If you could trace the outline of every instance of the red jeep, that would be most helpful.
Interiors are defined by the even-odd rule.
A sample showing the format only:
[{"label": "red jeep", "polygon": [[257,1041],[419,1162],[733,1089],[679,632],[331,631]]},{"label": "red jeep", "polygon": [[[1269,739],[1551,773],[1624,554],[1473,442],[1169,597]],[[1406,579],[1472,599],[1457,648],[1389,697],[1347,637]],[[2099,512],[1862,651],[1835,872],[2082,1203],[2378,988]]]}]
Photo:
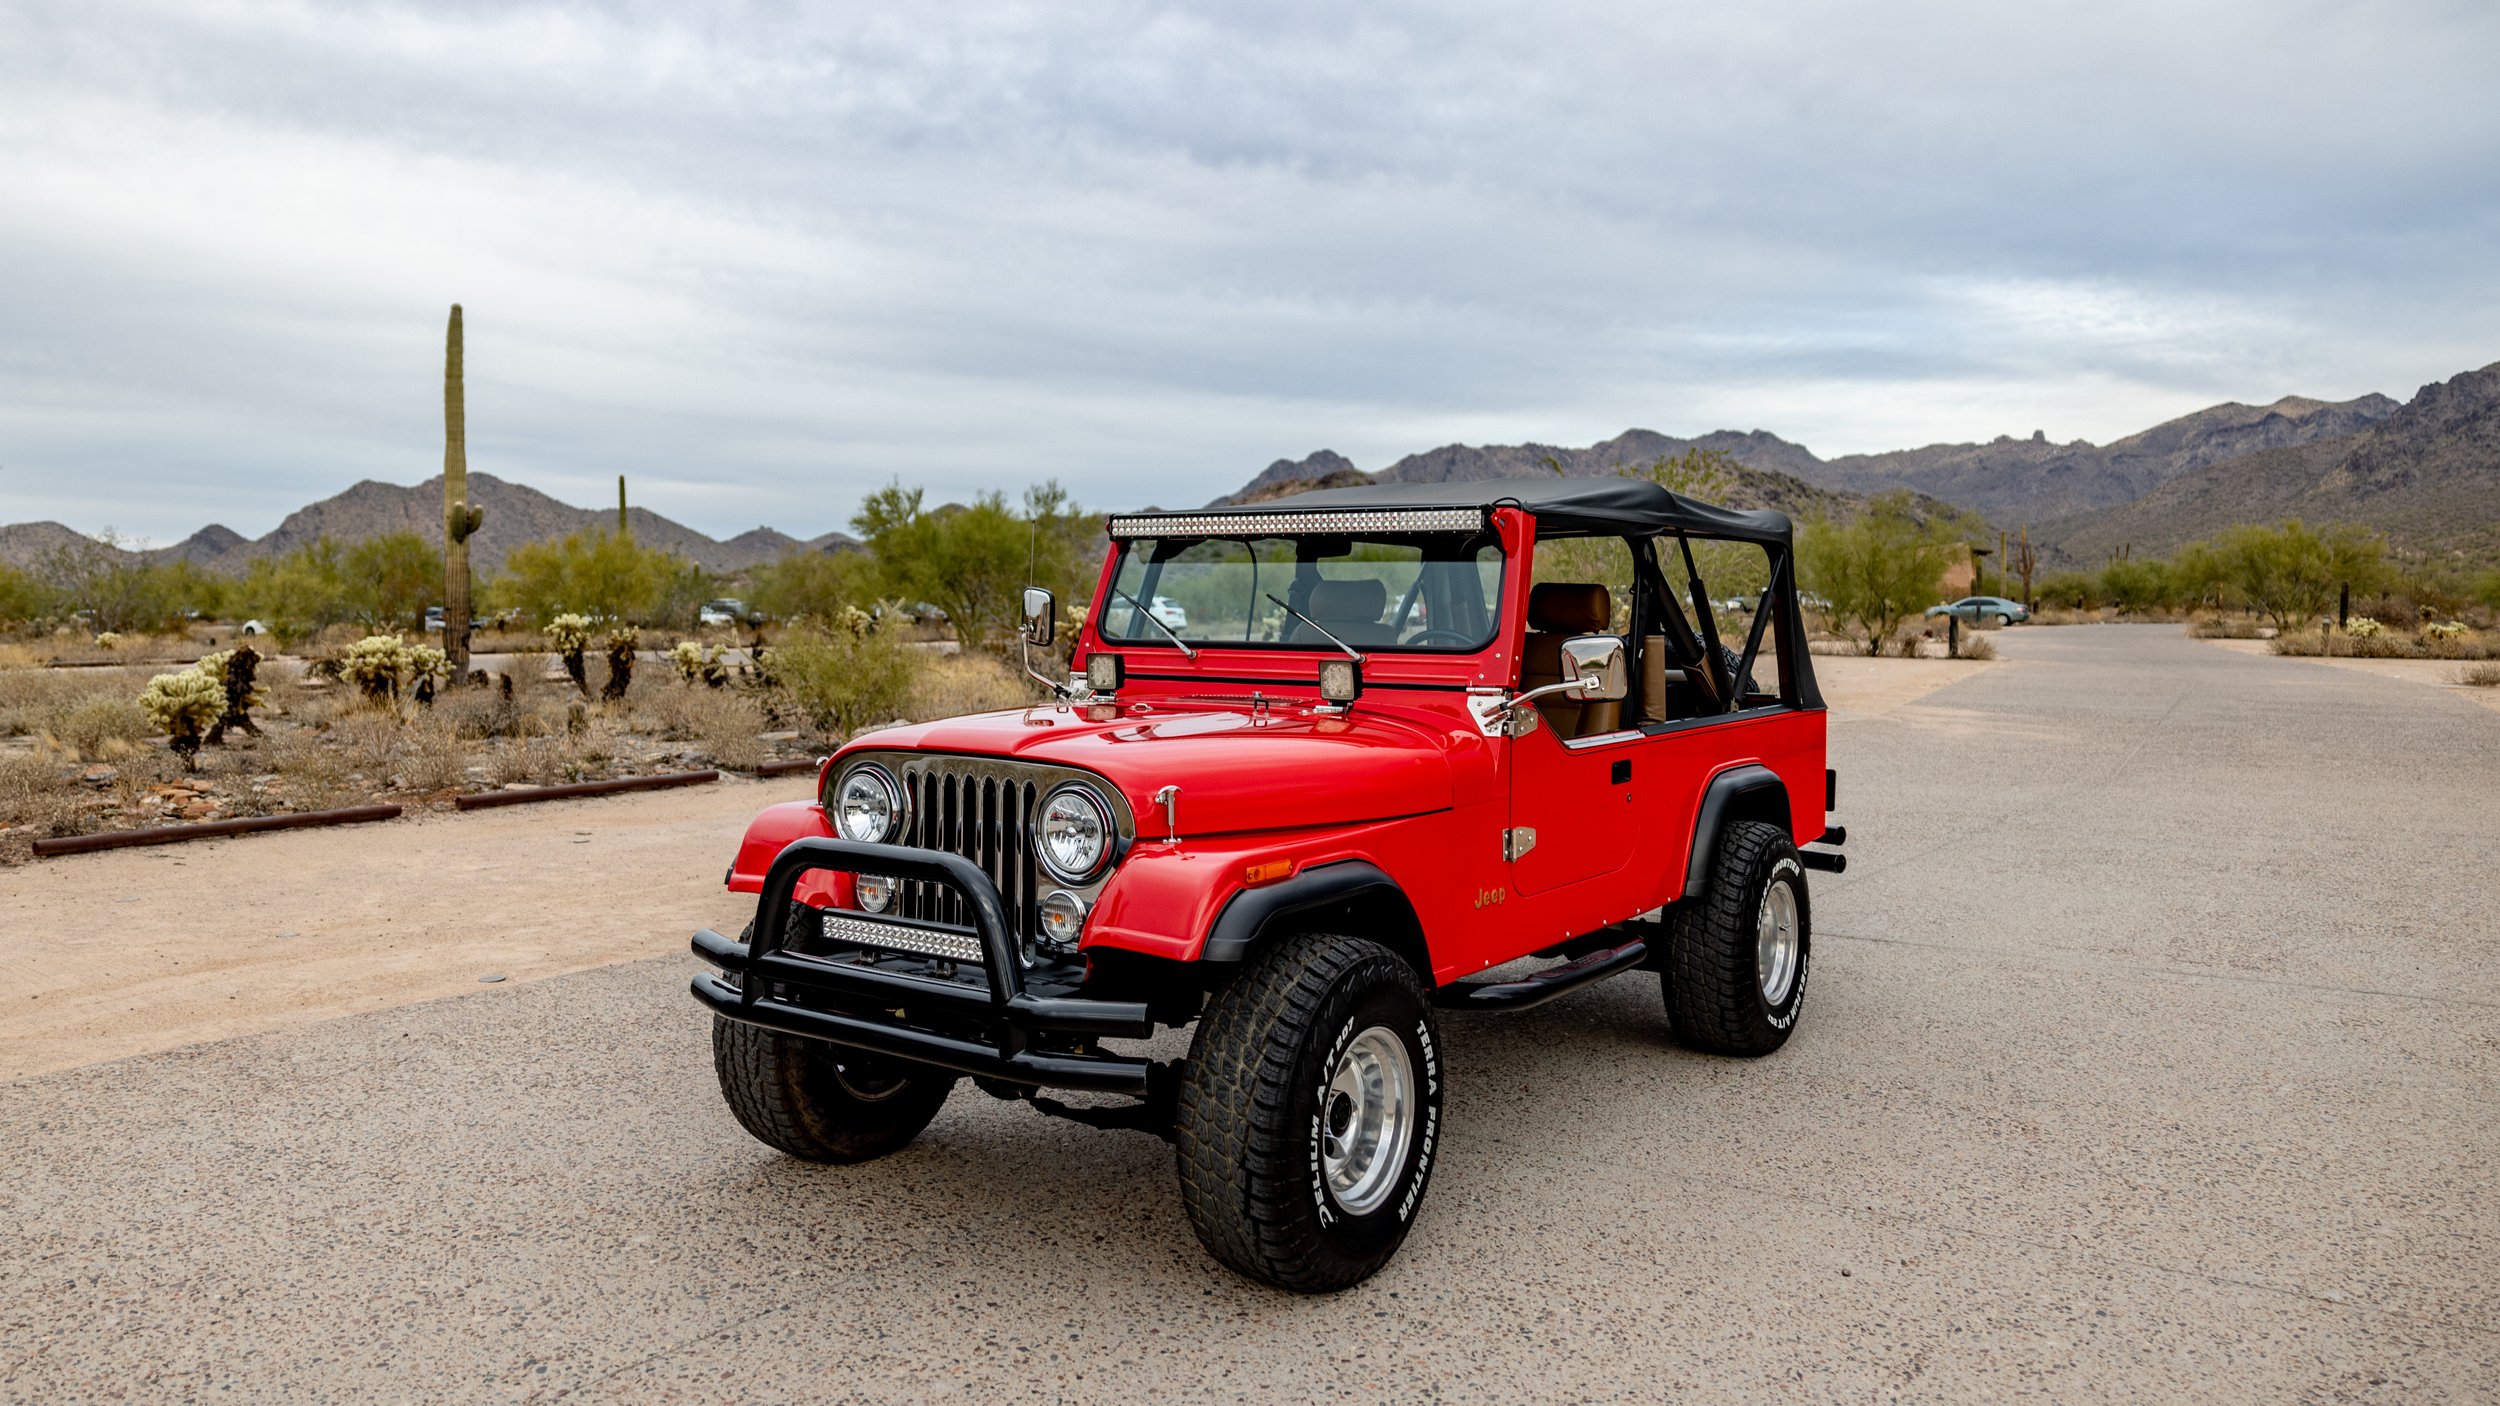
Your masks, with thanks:
[{"label": "red jeep", "polygon": [[[1208,1251],[1241,1273],[1290,1290],[1332,1291],[1385,1264],[1416,1216],[1443,1136],[1445,1070],[1435,1009],[1520,1009],[1636,967],[1659,973],[1669,1029],[1690,1048],[1749,1057],[1777,1050],[1793,1029],[1807,988],[1811,924],[1805,869],[1840,870],[1832,808],[1823,711],[1800,624],[1787,518],[1699,504],[1642,479],[1386,484],[1318,491],[1253,506],[1111,517],[1111,551],[1054,703],[866,733],[825,762],[816,800],[770,807],[748,829],[727,886],[760,899],[744,938],[697,933],[695,996],[715,1014],[716,1069],[730,1110],[759,1139],[798,1158],[847,1163],[890,1153],[916,1137],[965,1075],[987,1093],[1098,1126],[1147,1129],[1175,1143],[1183,1206]],[[1036,589],[1024,601],[1027,646],[1052,643],[1055,603]],[[1195,1023],[1185,1058],[1157,1058],[1142,1042]],[[1721,626],[1713,595],[1748,599]]]}]

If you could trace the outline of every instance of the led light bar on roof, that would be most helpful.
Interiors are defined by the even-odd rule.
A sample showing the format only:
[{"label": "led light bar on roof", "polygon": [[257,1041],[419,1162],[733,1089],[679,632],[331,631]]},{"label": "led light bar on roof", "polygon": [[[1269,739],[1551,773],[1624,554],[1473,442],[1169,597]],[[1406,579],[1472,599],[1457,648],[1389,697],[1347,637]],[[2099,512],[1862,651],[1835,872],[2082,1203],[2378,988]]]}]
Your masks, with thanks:
[{"label": "led light bar on roof", "polygon": [[1456,509],[1399,509],[1113,516],[1109,520],[1109,534],[1116,539],[1263,536],[1322,534],[1473,532],[1482,530],[1487,517],[1481,508]]}]

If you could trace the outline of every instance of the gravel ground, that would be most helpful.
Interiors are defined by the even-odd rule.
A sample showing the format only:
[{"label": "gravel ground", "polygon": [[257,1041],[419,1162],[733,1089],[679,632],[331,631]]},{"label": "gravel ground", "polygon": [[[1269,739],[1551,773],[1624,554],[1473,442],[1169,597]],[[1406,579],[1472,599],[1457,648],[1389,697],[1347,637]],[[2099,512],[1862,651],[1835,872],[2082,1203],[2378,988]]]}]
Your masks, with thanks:
[{"label": "gravel ground", "polygon": [[2490,711],[2445,691],[2205,647],[2164,626],[2000,631],[2008,662],[1889,712],[1834,720],[1852,872],[1816,878],[1817,950],[1808,1016],[1783,1053],[1753,1064],[1688,1055],[1665,1044],[1654,983],[1630,976],[1524,1014],[1449,1019],[1450,1127],[1430,1200],[1401,1258],[1367,1285],[1328,1300],[1289,1299],[1240,1283],[1201,1256],[1179,1216],[1167,1149],[1145,1135],[1094,1132],[961,1092],[921,1142],[886,1162],[844,1171],[789,1162],[745,1138],[718,1104],[682,958],[644,961],[46,1075],[0,1087],[0,1395],[13,1400],[1383,1400],[2490,1400],[2500,1393],[2500,980],[2492,975],[2500,738]]}]

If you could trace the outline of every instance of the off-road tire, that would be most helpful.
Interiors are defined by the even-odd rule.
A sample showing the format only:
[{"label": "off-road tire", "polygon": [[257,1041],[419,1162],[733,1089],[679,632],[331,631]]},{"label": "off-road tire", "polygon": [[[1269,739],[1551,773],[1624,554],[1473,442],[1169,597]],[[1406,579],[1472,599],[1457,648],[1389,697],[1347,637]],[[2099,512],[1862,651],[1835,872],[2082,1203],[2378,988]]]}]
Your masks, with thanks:
[{"label": "off-road tire", "polygon": [[[1786,1042],[1801,1012],[1810,973],[1811,927],[1807,888],[1795,847],[1782,826],[1756,821],[1739,821],[1723,830],[1704,893],[1697,902],[1677,906],[1670,922],[1661,979],[1665,1007],[1673,1034],[1685,1046],[1702,1052],[1750,1057],[1770,1054]],[[1794,976],[1778,1004],[1766,1003],[1757,966],[1757,921],[1768,885],[1790,884],[1796,905],[1798,946]]]},{"label": "off-road tire", "polygon": [[[1214,998],[1195,1036],[1179,1090],[1174,1142],[1183,1207],[1195,1232],[1213,1257],[1250,1278],[1290,1291],[1317,1293],[1347,1288],[1377,1271],[1396,1252],[1421,1204],[1436,1156],[1444,1101],[1438,1030],[1427,988],[1408,964],[1380,944],[1335,934],[1304,934],[1279,941],[1260,952]],[[1320,1169],[1321,1118],[1330,1080],[1345,1047],[1378,1026],[1399,1038],[1410,1064],[1416,1104],[1408,1144],[1384,1199],[1368,1214],[1350,1214],[1337,1203]]]},{"label": "off-road tire", "polygon": [[817,1162],[852,1163],[874,1159],[906,1146],[932,1121],[959,1078],[946,1071],[825,1042],[796,1037],[715,1016],[713,1036],[715,1066],[724,1099],[736,1120],[758,1140],[794,1157]]}]

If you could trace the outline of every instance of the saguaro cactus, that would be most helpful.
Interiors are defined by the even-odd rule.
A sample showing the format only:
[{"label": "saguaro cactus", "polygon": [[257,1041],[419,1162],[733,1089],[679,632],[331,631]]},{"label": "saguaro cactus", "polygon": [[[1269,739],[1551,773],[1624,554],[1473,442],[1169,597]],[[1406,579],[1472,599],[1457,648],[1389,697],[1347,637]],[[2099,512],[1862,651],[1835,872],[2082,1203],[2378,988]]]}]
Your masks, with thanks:
[{"label": "saguaro cactus", "polygon": [[471,610],[471,575],[467,542],[482,523],[482,509],[469,505],[466,494],[464,359],[462,309],[457,303],[450,308],[445,366],[444,557],[446,575],[444,597],[444,650],[455,673],[468,670]]},{"label": "saguaro cactus", "polygon": [[620,536],[628,534],[630,530],[628,525],[626,487],[626,476],[621,473],[618,477],[618,502],[617,531]]}]

